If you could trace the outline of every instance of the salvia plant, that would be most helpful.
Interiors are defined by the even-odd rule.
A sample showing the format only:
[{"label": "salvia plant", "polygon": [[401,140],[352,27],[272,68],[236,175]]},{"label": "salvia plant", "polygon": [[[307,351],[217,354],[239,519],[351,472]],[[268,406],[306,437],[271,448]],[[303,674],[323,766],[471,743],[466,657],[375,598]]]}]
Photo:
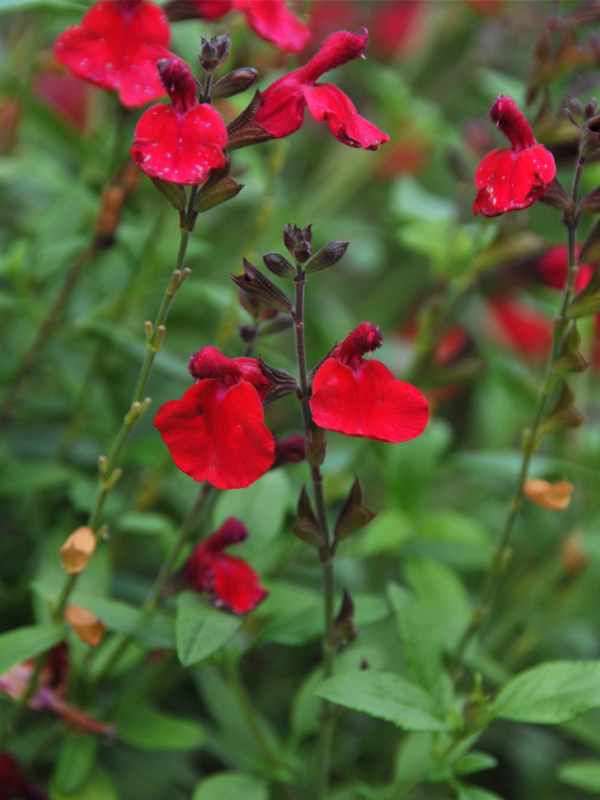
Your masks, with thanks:
[{"label": "salvia plant", "polygon": [[600,3],[487,0],[456,2],[317,0],[292,9],[284,0],[44,0],[6,0],[1,6],[0,196],[3,208],[0,302],[6,356],[3,363],[0,553],[0,800],[178,800],[345,800],[574,798],[600,793],[600,448],[600,222],[600,112],[593,93],[600,76]]}]

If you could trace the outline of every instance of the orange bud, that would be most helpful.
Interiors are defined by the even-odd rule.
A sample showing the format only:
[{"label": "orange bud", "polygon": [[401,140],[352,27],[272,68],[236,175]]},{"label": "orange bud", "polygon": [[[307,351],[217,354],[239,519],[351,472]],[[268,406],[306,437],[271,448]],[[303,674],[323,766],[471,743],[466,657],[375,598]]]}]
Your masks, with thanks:
[{"label": "orange bud", "polygon": [[542,479],[537,479],[533,478],[526,481],[524,485],[524,493],[534,502],[548,509],[557,511],[565,509],[569,504],[573,488],[573,484],[566,480],[562,480],[552,483]]},{"label": "orange bud", "polygon": [[85,568],[96,547],[96,539],[91,528],[83,526],[74,531],[67,539],[60,549],[60,558],[63,569],[69,574],[78,574]]},{"label": "orange bud", "polygon": [[103,636],[106,626],[94,615],[86,609],[78,605],[70,604],[65,608],[64,615],[65,618],[78,638],[85,643],[91,646],[97,646],[100,642]]},{"label": "orange bud", "polygon": [[570,577],[576,577],[583,570],[590,560],[590,556],[583,547],[583,537],[582,532],[578,530],[574,530],[564,541],[560,550],[560,560],[564,573]]}]

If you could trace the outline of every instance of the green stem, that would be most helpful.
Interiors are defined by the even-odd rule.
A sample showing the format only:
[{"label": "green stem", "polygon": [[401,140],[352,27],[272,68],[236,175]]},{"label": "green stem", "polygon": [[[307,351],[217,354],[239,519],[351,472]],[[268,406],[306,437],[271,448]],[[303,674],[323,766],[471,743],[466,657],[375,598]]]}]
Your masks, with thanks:
[{"label": "green stem", "polygon": [[[334,550],[329,531],[326,505],[323,487],[323,479],[319,464],[309,460],[311,480],[317,518],[324,543],[319,552],[323,568],[324,604],[323,673],[325,680],[333,674],[335,651],[333,632],[335,590],[334,569]],[[312,417],[310,406],[310,391],[306,361],[306,353],[304,323],[304,295],[306,280],[306,275],[301,265],[297,264],[297,274],[294,280],[295,289],[294,326],[296,355],[299,377],[299,387],[298,394],[301,404],[302,415],[307,451],[309,451],[312,439],[311,431]],[[321,721],[318,748],[319,775],[318,798],[326,798],[328,791],[333,731],[335,722],[334,705],[323,699],[321,709]]]},{"label": "green stem", "polygon": [[533,419],[533,423],[524,440],[522,462],[515,491],[509,507],[509,512],[487,576],[481,599],[460,641],[454,656],[456,666],[460,663],[468,646],[483,624],[488,615],[508,562],[510,555],[509,544],[516,520],[524,500],[524,489],[532,459],[539,445],[539,429],[547,411],[550,397],[558,379],[554,371],[554,367],[568,330],[569,322],[567,310],[574,294],[577,258],[576,251],[579,210],[578,205],[580,184],[585,160],[580,156],[577,162],[574,178],[572,196],[574,207],[572,212],[564,220],[567,228],[568,250],[568,273],[559,314],[555,319],[553,331],[553,348],[549,359],[546,376]]},{"label": "green stem", "polygon": [[[190,193],[184,224],[181,229],[180,244],[172,276],[167,288],[154,324],[146,323],[147,343],[146,353],[135,389],[132,403],[124,419],[107,457],[101,458],[98,482],[94,503],[87,524],[99,538],[98,526],[106,497],[121,473],[117,466],[122,449],[129,434],[137,421],[149,405],[150,399],[142,400],[153,363],[164,336],[166,319],[176,293],[189,273],[183,266],[189,237],[195,221],[194,203],[198,186],[194,186]],[[36,660],[34,669],[23,695],[17,704],[16,709],[9,717],[9,725],[14,725],[27,700],[35,693],[39,675],[47,654],[41,654]],[[68,575],[55,602],[52,612],[52,619],[57,622],[62,619],[64,609],[79,575]],[[8,731],[8,725],[0,734],[0,741],[5,741]]]},{"label": "green stem", "polygon": [[[431,764],[419,771],[417,775],[405,784],[399,787],[397,791],[392,791],[384,800],[403,800],[411,794],[413,790],[417,788],[422,782],[430,770],[434,767],[440,764],[450,756],[463,742],[463,738],[460,737],[453,740]],[[467,735],[472,736],[472,731]]]}]

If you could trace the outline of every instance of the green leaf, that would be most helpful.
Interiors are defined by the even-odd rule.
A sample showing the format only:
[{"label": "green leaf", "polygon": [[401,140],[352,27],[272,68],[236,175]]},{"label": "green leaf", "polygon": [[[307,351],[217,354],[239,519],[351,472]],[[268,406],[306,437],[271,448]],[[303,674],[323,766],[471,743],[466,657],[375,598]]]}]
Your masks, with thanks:
[{"label": "green leaf", "polygon": [[440,718],[438,708],[434,699],[420,687],[400,676],[392,673],[361,670],[346,673],[329,679],[322,685],[317,693],[322,698],[354,710],[389,721],[406,730],[421,731],[443,731],[448,729],[448,725]]},{"label": "green leaf", "polygon": [[398,553],[401,548],[414,534],[414,527],[409,516],[398,510],[390,510],[381,513],[373,520],[365,531],[356,542],[355,549],[359,554],[369,556],[389,552]]},{"label": "green leaf", "polygon": [[461,758],[454,763],[453,768],[454,773],[458,775],[465,775],[488,769],[494,768],[498,763],[496,758],[489,754],[477,751],[472,751]]},{"label": "green leaf", "polygon": [[148,707],[136,707],[120,714],[117,718],[117,736],[120,741],[137,748],[148,750],[187,751],[196,749],[204,743],[207,737],[203,728],[195,721],[183,719],[162,713]]},{"label": "green leaf", "polygon": [[460,784],[456,784],[456,787],[458,800],[502,800],[499,796],[494,793],[473,786],[469,786]]},{"label": "green leaf", "polygon": [[64,639],[65,633],[62,625],[35,625],[21,628],[0,635],[0,675],[7,671],[16,665],[28,659],[33,658],[49,650]]},{"label": "green leaf", "polygon": [[107,772],[96,764],[85,782],[75,791],[71,793],[67,793],[60,789],[53,780],[50,786],[50,796],[51,800],[119,800],[115,787],[111,778]]},{"label": "green leaf", "polygon": [[87,4],[73,0],[0,0],[0,14],[37,11],[49,11],[61,13],[68,11],[81,14],[87,10]]},{"label": "green leaf", "polygon": [[558,773],[559,779],[563,782],[576,787],[584,791],[600,794],[600,760],[582,760],[578,761],[573,761],[562,765]]},{"label": "green leaf", "polygon": [[600,661],[559,661],[542,664],[532,668],[510,680],[500,692],[493,705],[491,712],[492,716],[515,721],[544,724],[555,724],[568,721],[593,708],[600,707]]},{"label": "green leaf", "polygon": [[268,788],[266,782],[255,776],[241,772],[223,772],[203,780],[196,786],[191,800],[223,800],[227,798],[233,800],[267,800],[268,794]]},{"label": "green leaf", "polygon": [[65,794],[70,795],[77,791],[82,785],[88,776],[94,764],[98,742],[98,736],[82,736],[67,732],[62,742],[54,777],[54,784],[57,790]]},{"label": "green leaf", "polygon": [[448,509],[431,511],[423,515],[417,524],[421,535],[413,544],[419,551],[447,562],[454,566],[465,569],[487,567],[491,557],[492,543],[488,531],[479,521],[468,516]]},{"label": "green leaf", "polygon": [[176,641],[178,657],[183,666],[189,666],[197,663],[209,657],[229,641],[242,625],[243,620],[229,613],[218,610],[208,605],[191,592],[184,592],[178,598],[178,603],[176,627]]}]

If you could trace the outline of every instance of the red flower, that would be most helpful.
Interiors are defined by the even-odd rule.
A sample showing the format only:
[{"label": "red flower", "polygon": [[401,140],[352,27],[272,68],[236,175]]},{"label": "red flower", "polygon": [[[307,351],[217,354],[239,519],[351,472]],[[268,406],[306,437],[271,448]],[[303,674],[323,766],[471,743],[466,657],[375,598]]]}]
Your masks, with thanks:
[{"label": "red flower", "polygon": [[260,478],[274,462],[274,438],[265,425],[262,403],[270,384],[262,372],[257,360],[249,358],[226,359],[216,348],[207,346],[191,357],[189,368],[192,375],[198,379],[195,385],[186,391],[182,399],[169,401],[159,409],[154,422],[170,452],[177,467],[197,481],[207,480],[216,487],[222,489],[245,488]]},{"label": "red flower", "polygon": [[198,102],[194,79],[187,65],[176,57],[158,62],[158,70],[171,100],[171,104],[158,104],[151,107],[142,115],[135,129],[131,155],[145,173],[152,177],[187,185],[203,183],[213,169],[221,169],[225,164],[226,160],[223,150],[227,142],[227,130],[219,114],[210,104]]},{"label": "red flower", "polygon": [[[545,285],[560,290],[564,289],[567,280],[568,268],[568,253],[566,244],[559,244],[548,247],[537,262],[536,269],[537,275]],[[591,278],[595,268],[595,263],[588,263],[578,265],[575,281],[575,291],[581,291],[587,284]],[[581,245],[577,245],[577,254],[581,248]]]},{"label": "red flower", "polygon": [[141,106],[165,94],[156,66],[158,59],[173,57],[168,48],[170,33],[167,18],[158,5],[148,0],[102,0],[93,5],[85,14],[79,26],[72,26],[59,35],[54,46],[54,52],[57,59],[68,66],[77,76],[105,89],[116,90],[123,105],[130,107]]},{"label": "red flower", "polygon": [[428,421],[428,408],[426,400],[419,390],[410,384],[397,380],[386,366],[377,360],[366,360],[362,358],[365,353],[379,348],[383,339],[378,328],[367,322],[363,322],[339,345],[335,347],[331,354],[318,368],[313,383],[313,393],[310,403],[315,423],[324,428],[349,435],[396,443],[413,439],[422,433]]},{"label": "red flower", "polygon": [[368,36],[366,29],[364,34],[354,34],[344,31],[338,31],[327,38],[320,50],[305,66],[292,72],[276,81],[262,93],[260,106],[256,120],[276,138],[288,136],[302,126],[306,105],[316,121],[326,121],[335,137],[346,145],[377,151],[381,144],[389,141],[389,137],[356,113],[355,107],[351,101],[342,91],[332,84],[317,84],[316,80],[325,72],[361,55],[367,46]]},{"label": "red flower", "polygon": [[500,342],[509,348],[515,350],[525,357],[535,359],[544,357],[550,352],[553,341],[552,333],[553,325],[551,318],[528,307],[511,296],[501,296],[489,300],[488,312],[492,312],[488,318],[492,324],[492,332]]},{"label": "red flower", "polygon": [[23,798],[26,800],[47,800],[47,795],[38,789],[26,778],[21,773],[18,763],[12,756],[5,752],[0,753],[0,800],[12,800],[12,798]]},{"label": "red flower", "polygon": [[166,9],[170,19],[187,19],[195,16],[210,20],[216,19],[226,14],[233,7],[245,14],[248,25],[258,36],[290,52],[301,52],[311,35],[310,29],[288,9],[284,0],[173,0]]},{"label": "red flower", "polygon": [[490,117],[507,137],[511,141],[512,147],[494,150],[484,157],[477,169],[475,176],[475,186],[478,190],[474,203],[474,216],[481,212],[484,216],[493,217],[506,212],[525,208],[531,205],[542,196],[556,175],[556,169],[554,159],[551,153],[535,141],[531,128],[512,99],[500,95],[489,113]]},{"label": "red flower", "polygon": [[208,593],[210,601],[217,607],[226,608],[236,614],[246,614],[253,610],[269,593],[260,585],[259,576],[245,561],[223,553],[224,549],[245,540],[249,533],[242,522],[234,518],[229,518],[223,524],[221,528],[196,547],[185,567],[186,576],[196,591]]}]

